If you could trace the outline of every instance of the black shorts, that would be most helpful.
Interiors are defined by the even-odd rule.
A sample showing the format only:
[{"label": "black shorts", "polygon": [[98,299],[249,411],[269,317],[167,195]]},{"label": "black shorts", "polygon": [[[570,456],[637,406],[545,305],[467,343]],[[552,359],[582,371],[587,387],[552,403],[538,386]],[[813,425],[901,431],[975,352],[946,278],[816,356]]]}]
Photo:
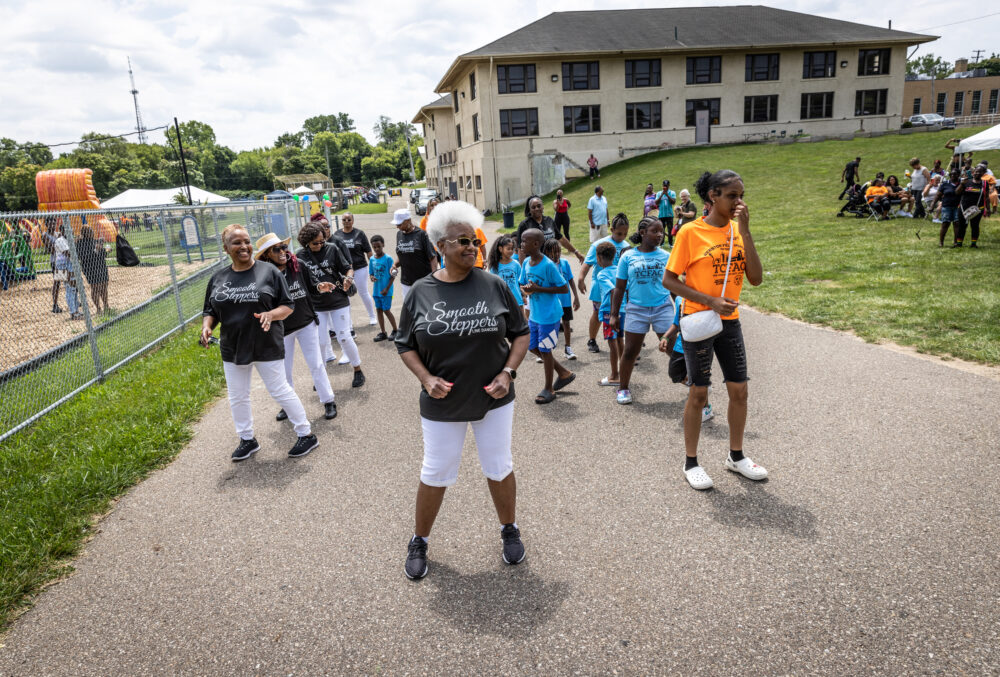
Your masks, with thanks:
[{"label": "black shorts", "polygon": [[694,386],[711,386],[711,372],[713,353],[718,360],[725,382],[742,383],[748,381],[746,353],[740,322],[737,318],[733,320],[722,320],[723,330],[715,336],[698,342],[683,341],[685,362],[688,374]]},{"label": "black shorts", "polygon": [[681,383],[686,381],[687,377],[687,368],[684,353],[673,350],[670,357],[668,367],[668,375],[673,383]]},{"label": "black shorts", "polygon": [[573,309],[571,305],[569,306],[563,306],[563,311],[562,320],[569,321],[573,320]]}]

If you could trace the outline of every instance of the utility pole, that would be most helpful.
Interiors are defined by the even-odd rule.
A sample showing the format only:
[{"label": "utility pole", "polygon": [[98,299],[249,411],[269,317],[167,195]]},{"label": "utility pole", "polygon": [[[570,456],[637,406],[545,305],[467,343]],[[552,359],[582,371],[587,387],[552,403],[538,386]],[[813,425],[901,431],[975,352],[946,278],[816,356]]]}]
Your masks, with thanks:
[{"label": "utility pole", "polygon": [[415,172],[411,148],[410,137],[408,127],[407,125],[404,129],[404,133],[407,143],[407,148],[409,160],[410,167],[410,171],[411,183],[415,183]]},{"label": "utility pole", "polygon": [[179,125],[176,116],[174,120],[178,144],[179,153],[188,202],[189,205],[193,205],[193,202],[190,189],[190,184],[186,164]]},{"label": "utility pole", "polygon": [[981,57],[984,51],[983,49],[978,49],[976,50],[972,50],[974,51],[974,55],[973,64],[977,64]]}]

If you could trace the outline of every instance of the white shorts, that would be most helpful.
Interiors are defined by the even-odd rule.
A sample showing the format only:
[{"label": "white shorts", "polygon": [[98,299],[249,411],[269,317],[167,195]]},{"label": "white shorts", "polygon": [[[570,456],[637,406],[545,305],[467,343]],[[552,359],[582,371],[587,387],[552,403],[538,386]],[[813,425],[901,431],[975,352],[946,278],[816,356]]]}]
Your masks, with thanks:
[{"label": "white shorts", "polygon": [[438,487],[449,487],[457,481],[462,452],[468,428],[471,424],[475,439],[482,472],[489,480],[502,481],[513,471],[511,447],[514,401],[506,405],[489,411],[482,420],[469,422],[450,422],[434,421],[421,417],[424,443],[424,455],[420,479],[423,484]]}]

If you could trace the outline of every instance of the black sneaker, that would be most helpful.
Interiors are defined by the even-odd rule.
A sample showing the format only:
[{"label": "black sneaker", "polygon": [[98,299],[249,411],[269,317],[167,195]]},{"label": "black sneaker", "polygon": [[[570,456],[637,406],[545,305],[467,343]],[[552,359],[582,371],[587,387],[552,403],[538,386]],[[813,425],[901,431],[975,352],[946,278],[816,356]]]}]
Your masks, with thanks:
[{"label": "black sneaker", "polygon": [[56,304],[55,304],[52,309],[52,313],[59,313],[63,312],[61,307]]},{"label": "black sneaker", "polygon": [[392,330],[387,338],[392,341],[396,341],[395,340],[398,334],[398,330]]},{"label": "black sneaker", "polygon": [[337,408],[335,402],[330,402],[324,404],[325,413],[324,418],[328,420],[336,418],[337,414]]},{"label": "black sneaker", "polygon": [[284,409],[280,409],[278,413],[275,418],[276,421],[283,421],[287,419],[288,418],[287,414]]},{"label": "black sneaker", "polygon": [[600,349],[597,343],[596,339],[589,339],[587,343],[587,348],[589,352],[594,353],[599,353]]},{"label": "black sneaker", "polygon": [[260,449],[259,445],[255,438],[252,438],[248,440],[241,440],[240,444],[232,454],[231,458],[233,462],[238,462],[247,459]]},{"label": "black sneaker", "polygon": [[503,559],[506,564],[519,564],[525,557],[525,550],[520,537],[519,529],[512,524],[507,524],[502,527],[501,534],[503,545]]},{"label": "black sneaker", "polygon": [[288,453],[288,456],[293,458],[305,456],[318,446],[318,440],[314,434],[299,437],[296,443]]},{"label": "black sneaker", "polygon": [[366,381],[365,377],[362,371],[359,370],[354,372],[354,375],[352,383],[352,388],[356,388],[360,387],[364,385]]},{"label": "black sneaker", "polygon": [[978,246],[976,242],[973,242],[970,244],[970,248],[978,248]]},{"label": "black sneaker", "polygon": [[427,543],[421,537],[414,535],[408,545],[408,552],[404,569],[405,575],[412,580],[418,580],[424,577],[427,573],[428,568],[426,559]]},{"label": "black sneaker", "polygon": [[373,342],[379,342],[383,341],[388,340],[387,333],[379,331],[373,338]]},{"label": "black sneaker", "polygon": [[352,328],[350,332],[350,334],[352,338],[356,337],[356,331]]}]

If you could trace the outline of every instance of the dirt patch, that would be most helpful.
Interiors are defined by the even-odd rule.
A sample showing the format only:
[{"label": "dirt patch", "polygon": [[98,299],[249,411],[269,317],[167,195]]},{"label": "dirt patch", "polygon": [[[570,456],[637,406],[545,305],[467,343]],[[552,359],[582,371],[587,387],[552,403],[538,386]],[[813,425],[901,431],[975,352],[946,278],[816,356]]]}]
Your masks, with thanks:
[{"label": "dirt patch", "polygon": [[[57,314],[52,312],[52,278],[47,274],[34,280],[22,282],[0,293],[0,316],[6,320],[0,327],[0,372],[5,371],[50,349],[85,331],[85,320],[70,320],[66,302],[64,283],[60,285],[58,303],[63,312]],[[169,286],[171,279],[169,265],[129,268],[109,267],[108,302],[113,311],[122,312],[148,299],[157,292]],[[177,278],[182,279],[211,263],[207,261],[194,263],[176,263]],[[101,321],[96,315],[96,309],[90,297],[90,285],[84,285],[95,325]]]}]

